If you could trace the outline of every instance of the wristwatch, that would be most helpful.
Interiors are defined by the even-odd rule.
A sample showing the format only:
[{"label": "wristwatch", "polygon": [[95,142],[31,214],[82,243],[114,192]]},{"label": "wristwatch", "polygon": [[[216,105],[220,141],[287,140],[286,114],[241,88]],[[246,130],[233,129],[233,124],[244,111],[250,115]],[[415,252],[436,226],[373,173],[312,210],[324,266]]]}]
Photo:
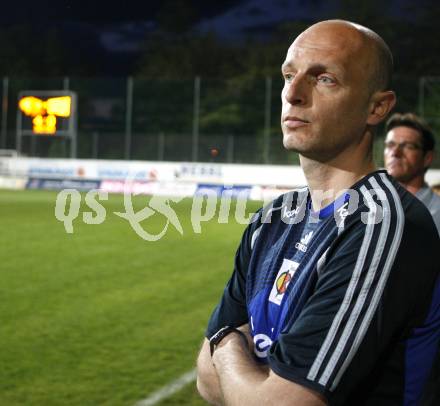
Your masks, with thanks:
[{"label": "wristwatch", "polygon": [[216,347],[221,341],[224,338],[229,334],[233,332],[237,333],[241,336],[245,343],[246,347],[248,346],[248,341],[244,333],[236,328],[229,326],[225,326],[219,330],[209,339],[211,356],[212,356],[214,352]]}]

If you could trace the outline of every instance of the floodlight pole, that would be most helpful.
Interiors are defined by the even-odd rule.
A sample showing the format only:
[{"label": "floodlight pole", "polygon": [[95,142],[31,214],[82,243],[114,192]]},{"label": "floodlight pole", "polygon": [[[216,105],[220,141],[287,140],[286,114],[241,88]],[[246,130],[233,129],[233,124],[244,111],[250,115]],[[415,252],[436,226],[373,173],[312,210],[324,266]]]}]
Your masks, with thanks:
[{"label": "floodlight pole", "polygon": [[[77,125],[76,116],[77,110],[76,112],[77,106],[76,96],[72,92],[71,98],[72,101],[71,108],[74,113],[72,116],[73,124],[70,133],[70,157],[73,159],[77,157]],[[63,78],[63,90],[67,92],[70,90],[70,78],[67,76]]]},{"label": "floodlight pole", "polygon": [[9,77],[3,77],[2,96],[2,109],[1,132],[1,148],[4,149],[6,148],[7,134],[7,126],[8,104],[9,82]]},{"label": "floodlight pole", "polygon": [[163,161],[164,159],[165,138],[165,134],[162,132],[161,132],[158,137],[158,161]]},{"label": "floodlight pole", "polygon": [[193,122],[192,145],[192,162],[196,162],[198,158],[199,136],[199,124],[200,102],[200,83],[201,81],[199,76],[196,76],[194,83],[194,101]]},{"label": "floodlight pole", "polygon": [[263,160],[265,164],[269,164],[270,140],[271,116],[271,102],[272,78],[268,76],[266,78],[265,105],[264,128],[264,141],[263,145],[264,149],[263,154]]},{"label": "floodlight pole", "polygon": [[126,107],[126,113],[125,136],[125,160],[130,160],[131,151],[132,137],[132,118],[133,96],[133,79],[131,76],[127,78],[127,84]]},{"label": "floodlight pole", "polygon": [[92,153],[93,159],[98,159],[98,149],[99,137],[99,133],[95,131],[92,135],[93,139],[92,149]]},{"label": "floodlight pole", "polygon": [[66,76],[66,77],[63,78],[63,89],[66,91],[70,90],[70,78]]},{"label": "floodlight pole", "polygon": [[70,134],[71,140],[71,158],[73,159],[77,158],[77,98],[76,93],[72,92],[71,95],[71,102],[72,100],[71,107],[72,110],[71,115],[72,118],[71,123],[71,130]]},{"label": "floodlight pole", "polygon": [[17,109],[16,122],[16,149],[19,156],[21,155],[22,143],[22,116],[20,110],[21,109]]}]

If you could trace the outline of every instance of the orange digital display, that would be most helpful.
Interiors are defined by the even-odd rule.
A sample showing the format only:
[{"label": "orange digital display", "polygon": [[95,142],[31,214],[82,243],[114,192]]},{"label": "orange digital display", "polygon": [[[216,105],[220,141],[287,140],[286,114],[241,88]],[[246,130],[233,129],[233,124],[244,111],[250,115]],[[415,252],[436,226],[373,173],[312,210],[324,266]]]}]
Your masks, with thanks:
[{"label": "orange digital display", "polygon": [[24,114],[33,118],[32,122],[33,126],[33,132],[37,134],[56,134],[57,117],[70,117],[71,113],[71,96],[66,96],[49,98],[45,101],[33,96],[27,96],[19,100],[19,108]]}]

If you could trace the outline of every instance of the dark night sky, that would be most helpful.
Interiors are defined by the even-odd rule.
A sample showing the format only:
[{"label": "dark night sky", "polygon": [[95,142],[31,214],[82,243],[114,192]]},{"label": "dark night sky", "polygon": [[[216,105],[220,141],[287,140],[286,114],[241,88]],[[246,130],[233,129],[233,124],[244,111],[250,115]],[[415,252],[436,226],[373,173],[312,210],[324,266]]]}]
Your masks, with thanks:
[{"label": "dark night sky", "polygon": [[[21,0],[3,2],[0,14],[0,26],[22,25],[37,26],[41,30],[56,25],[74,23],[83,23],[82,27],[91,26],[96,30],[108,31],[109,27],[120,25],[124,23],[137,23],[153,30],[165,9],[167,14],[172,14],[175,9],[177,14],[186,9],[190,11],[193,26],[203,31],[213,30],[220,36],[228,36],[234,38],[237,34],[245,32],[247,36],[258,32],[259,27],[270,27],[282,20],[304,19],[316,20],[323,16],[328,16],[330,11],[339,9],[342,0],[227,0],[217,1],[195,0],[165,0],[157,1],[127,0],[115,2],[110,1],[78,0]],[[412,12],[423,6],[424,0],[389,0],[381,3],[375,1],[381,12],[388,13],[395,15],[403,14],[408,5],[414,5]],[[180,3],[180,8],[174,6]],[[360,2],[359,9],[363,8]]]},{"label": "dark night sky", "polygon": [[[224,0],[220,1],[192,0],[163,0],[159,1],[125,0],[117,2],[87,0],[22,0],[3,2],[0,14],[0,29],[13,26],[30,26],[28,42],[32,43],[33,37],[56,26],[58,38],[66,45],[67,51],[83,58],[115,60],[115,64],[105,63],[101,65],[112,68],[107,73],[129,73],[124,71],[137,56],[145,39],[159,27],[164,16],[172,16],[175,10],[177,16],[187,13],[193,32],[214,32],[220,39],[233,43],[240,39],[251,38],[258,41],[273,31],[275,26],[282,21],[302,20],[312,22],[330,16],[335,17],[342,0]],[[380,3],[374,0],[381,12],[400,18],[413,18],[414,12],[423,8],[423,3],[428,0],[390,0]],[[413,6],[411,13],[408,13],[408,6]]]},{"label": "dark night sky", "polygon": [[[7,25],[17,23],[33,23],[37,20],[46,22],[59,21],[105,23],[117,22],[136,21],[154,20],[166,1],[126,1],[118,2],[104,1],[48,0],[33,1],[31,0],[22,0],[20,1],[3,3],[0,15],[0,24]],[[184,3],[188,4],[195,10],[200,18],[209,18],[241,2],[236,0],[208,1],[183,1]]]},{"label": "dark night sky", "polygon": [[[167,0],[157,1],[127,0],[120,2],[84,0],[22,0],[2,2],[0,17],[0,24],[5,25],[17,23],[34,23],[39,20],[50,24],[53,21],[87,22],[101,23],[154,20],[159,12],[165,5],[179,2],[187,5],[193,9],[199,20],[211,18],[237,6],[247,4],[254,7],[256,14],[263,3],[268,9],[271,4],[282,5],[288,18],[296,9],[300,14],[305,10],[313,13],[314,8],[326,5],[334,8],[341,2],[337,0],[223,0],[219,1],[193,0]],[[385,11],[391,7],[395,11],[407,4],[423,5],[423,0],[389,0],[382,3],[380,7]]]},{"label": "dark night sky", "polygon": [[197,26],[200,22],[214,18],[242,2],[235,0],[212,1],[180,0],[145,1],[126,0],[115,2],[110,1],[58,0],[21,0],[15,1],[3,2],[0,14],[0,34],[2,29],[9,29],[15,27],[29,27],[20,33],[26,32],[28,36],[25,42],[32,43],[36,35],[43,35],[54,27],[57,31],[58,38],[65,46],[65,50],[75,58],[83,58],[94,62],[101,74],[127,74],[138,57],[142,44],[146,37],[158,27],[158,23],[165,13],[172,16],[174,9],[189,10],[191,26]]}]

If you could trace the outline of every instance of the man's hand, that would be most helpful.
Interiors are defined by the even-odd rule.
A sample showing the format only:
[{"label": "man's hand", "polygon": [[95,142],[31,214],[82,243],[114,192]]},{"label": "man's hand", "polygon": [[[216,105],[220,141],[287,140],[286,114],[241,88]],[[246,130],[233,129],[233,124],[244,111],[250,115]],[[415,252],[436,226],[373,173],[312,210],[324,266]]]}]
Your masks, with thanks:
[{"label": "man's hand", "polygon": [[[222,405],[224,404],[217,373],[214,367],[210,353],[209,339],[204,338],[197,362],[197,387],[200,394],[207,402],[213,405]],[[247,351],[252,352],[253,350],[253,342],[249,330],[248,323],[237,328],[247,336],[249,346]],[[243,339],[236,334],[231,333],[221,341],[217,347],[218,350],[223,345],[224,345],[236,335],[245,351]]]},{"label": "man's hand", "polygon": [[197,360],[197,388],[200,395],[211,405],[222,405],[223,403],[218,377],[212,362],[210,354],[210,347],[208,339],[205,338]]},{"label": "man's hand", "polygon": [[302,406],[325,406],[326,402],[322,395],[277,375],[267,367],[262,367],[257,363],[239,335],[235,333],[230,333],[219,343],[212,357],[213,370],[212,372],[215,377],[216,403],[212,403],[218,405],[241,406],[251,405]]}]

